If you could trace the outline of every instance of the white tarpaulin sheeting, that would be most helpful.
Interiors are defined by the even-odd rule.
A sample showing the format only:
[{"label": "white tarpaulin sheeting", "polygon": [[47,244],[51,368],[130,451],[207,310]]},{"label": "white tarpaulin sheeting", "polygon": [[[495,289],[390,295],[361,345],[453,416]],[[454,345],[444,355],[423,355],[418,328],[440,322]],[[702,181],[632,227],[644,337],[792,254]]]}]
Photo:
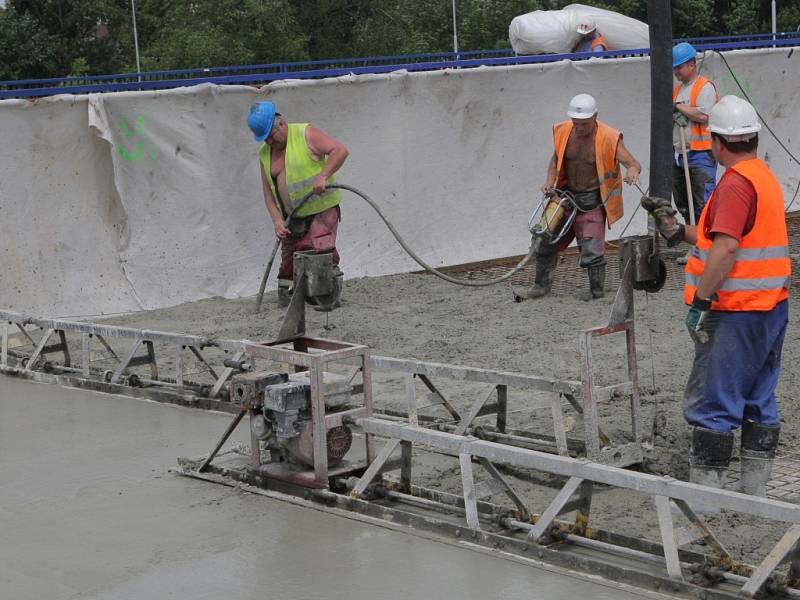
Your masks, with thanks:
[{"label": "white tarpaulin sheeting", "polygon": [[[646,57],[415,73],[357,76],[326,80],[277,82],[263,88],[202,86],[165,91],[55,97],[34,102],[0,101],[0,127],[7,141],[0,149],[0,208],[2,212],[0,307],[56,316],[86,315],[162,307],[212,296],[236,297],[254,295],[275,237],[262,198],[257,149],[244,119],[250,102],[271,98],[289,121],[312,122],[343,141],[351,152],[338,180],[365,190],[424,259],[438,266],[526,253],[529,243],[526,222],[537,201],[552,149],[551,124],[562,119],[571,96],[588,91],[598,98],[601,119],[624,132],[626,145],[644,165],[643,182],[648,178],[649,140],[649,64]],[[744,86],[773,128],[792,145],[800,136],[800,124],[792,118],[799,59],[785,50],[731,52],[728,59]],[[397,273],[419,268],[403,252],[371,209],[357,197],[345,194],[339,244],[346,278]],[[761,151],[783,182],[788,202],[798,182],[798,169],[764,130]],[[703,68],[724,95],[737,89],[718,57],[710,56]],[[626,216],[609,232],[609,239],[617,238],[638,204],[639,191],[625,187]],[[626,234],[644,232],[644,213],[639,210]]]},{"label": "white tarpaulin sheeting", "polygon": [[577,30],[579,24],[591,21],[597,25],[597,31],[602,34],[610,50],[649,48],[649,30],[647,24],[616,12],[580,4],[571,4],[560,10],[543,11],[539,10],[515,17],[509,27],[509,40],[515,53],[523,55],[571,52],[581,37]]}]

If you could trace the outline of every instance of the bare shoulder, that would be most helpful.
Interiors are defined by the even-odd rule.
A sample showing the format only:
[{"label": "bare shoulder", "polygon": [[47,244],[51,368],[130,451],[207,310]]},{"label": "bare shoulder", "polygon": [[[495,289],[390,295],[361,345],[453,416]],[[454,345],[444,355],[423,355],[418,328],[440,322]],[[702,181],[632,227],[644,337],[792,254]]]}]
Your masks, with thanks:
[{"label": "bare shoulder", "polygon": [[306,141],[314,156],[323,156],[331,154],[335,148],[343,148],[343,145],[335,138],[319,128],[309,124],[305,132]]}]

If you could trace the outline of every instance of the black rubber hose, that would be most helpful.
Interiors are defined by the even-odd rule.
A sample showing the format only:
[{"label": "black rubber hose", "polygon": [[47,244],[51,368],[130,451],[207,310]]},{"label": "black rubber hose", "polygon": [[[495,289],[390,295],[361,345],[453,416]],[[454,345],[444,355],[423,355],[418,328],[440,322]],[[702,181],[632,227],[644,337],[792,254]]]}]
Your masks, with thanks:
[{"label": "black rubber hose", "polygon": [[403,249],[411,258],[427,271],[440,278],[453,284],[471,287],[485,287],[497,284],[507,280],[524,267],[531,259],[535,251],[533,244],[524,258],[513,268],[507,273],[500,277],[494,279],[481,281],[469,281],[449,276],[428,264],[411,249],[377,205],[368,195],[354,187],[343,184],[330,184],[328,188],[342,189],[355,194],[360,197],[371,206],[382,220]]}]

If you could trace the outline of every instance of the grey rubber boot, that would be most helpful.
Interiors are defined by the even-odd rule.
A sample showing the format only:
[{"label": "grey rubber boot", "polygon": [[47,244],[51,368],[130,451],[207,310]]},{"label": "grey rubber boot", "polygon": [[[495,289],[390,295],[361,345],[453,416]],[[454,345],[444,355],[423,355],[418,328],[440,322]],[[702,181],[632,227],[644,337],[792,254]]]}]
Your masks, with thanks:
[{"label": "grey rubber boot", "polygon": [[537,256],[535,281],[533,286],[524,290],[515,293],[522,298],[535,299],[540,298],[550,293],[554,279],[558,256],[557,254],[546,256]]},{"label": "grey rubber boot", "polygon": [[293,293],[293,281],[285,279],[278,279],[278,289],[277,302],[279,307],[285,308],[290,304]]},{"label": "grey rubber boot", "polygon": [[769,480],[779,438],[780,426],[772,426],[762,425],[749,420],[743,422],[741,444],[741,463],[740,492],[761,497],[766,497],[766,485]]},{"label": "grey rubber boot", "polygon": [[598,299],[604,297],[605,293],[604,289],[606,273],[606,264],[588,268],[588,274],[590,285],[590,299]]},{"label": "grey rubber boot", "polygon": [[[697,484],[719,489],[723,487],[726,481],[728,468],[733,448],[734,437],[732,432],[719,432],[700,427],[692,427],[692,444],[690,460],[690,481]],[[701,503],[692,503],[691,506],[695,512],[710,514],[719,513],[719,508],[715,506]]]}]

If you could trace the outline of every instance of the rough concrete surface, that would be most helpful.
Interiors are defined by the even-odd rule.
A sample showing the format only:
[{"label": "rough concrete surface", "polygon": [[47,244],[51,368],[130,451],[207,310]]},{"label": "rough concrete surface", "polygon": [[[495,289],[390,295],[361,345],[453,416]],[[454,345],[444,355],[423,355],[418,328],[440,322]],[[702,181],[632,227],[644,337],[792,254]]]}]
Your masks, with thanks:
[{"label": "rough concrete surface", "polygon": [[[325,315],[308,310],[308,334],[366,344],[377,354],[579,380],[577,331],[606,323],[614,295],[589,303],[577,299],[588,283],[577,280],[573,292],[558,292],[539,301],[513,302],[509,284],[483,288],[460,288],[429,275],[411,274],[346,281],[344,306],[330,315],[327,328]],[[678,290],[668,288],[656,295],[636,292],[637,349],[642,387],[645,436],[650,437],[656,412],[663,417],[643,468],[648,471],[683,478],[687,476],[688,438],[681,411],[682,394],[691,362],[691,343],[683,323],[686,310]],[[158,311],[135,314],[113,320],[117,324],[230,338],[271,339],[277,334],[284,312],[274,306],[274,293],[266,298],[263,314],[253,315],[254,299],[230,300],[215,298]],[[605,489],[595,495],[591,525],[658,540],[658,529],[652,499],[634,493]],[[725,513],[708,517],[718,535],[736,557],[758,562],[786,529],[783,524],[758,521],[742,515]],[[797,444],[798,415],[793,396],[799,382],[796,313],[794,306],[784,349],[783,371],[778,391],[783,417],[782,443],[785,447]],[[597,381],[610,384],[624,379],[626,366],[623,335],[598,340],[594,347]],[[415,472],[417,482],[455,491],[461,489],[457,460],[427,458]],[[629,425],[628,401],[624,398],[603,405],[600,424],[615,440],[624,441]],[[547,433],[550,411],[524,412],[524,398],[509,396],[510,422]],[[402,397],[402,380],[376,377],[376,405],[396,405]],[[555,494],[554,482],[544,486],[518,480],[534,511],[541,511]],[[443,380],[442,390],[454,390],[453,402],[464,409],[480,394],[480,385],[470,395],[463,387],[449,388]],[[580,438],[581,422],[576,417],[574,431]]]},{"label": "rough concrete surface", "polygon": [[281,598],[296,600],[434,598],[505,598],[513,600],[592,596],[601,600],[644,596],[563,572],[549,571],[401,533],[171,473],[177,455],[196,456],[208,450],[231,416],[4,378],[0,388],[0,598],[12,600],[140,600],[146,598],[192,600],[239,600]]}]

